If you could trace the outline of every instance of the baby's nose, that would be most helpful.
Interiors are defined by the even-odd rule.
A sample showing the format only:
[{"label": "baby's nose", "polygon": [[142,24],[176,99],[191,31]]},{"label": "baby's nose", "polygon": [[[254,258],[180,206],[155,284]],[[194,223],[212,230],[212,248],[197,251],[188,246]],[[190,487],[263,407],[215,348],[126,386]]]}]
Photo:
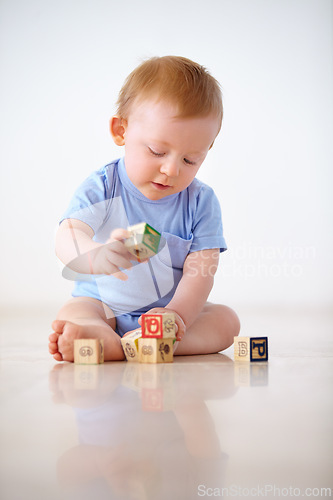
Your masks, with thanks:
[{"label": "baby's nose", "polygon": [[163,164],[161,168],[161,172],[165,174],[169,177],[175,177],[179,175],[180,167],[180,166],[177,160],[174,160],[170,159],[164,163]]}]

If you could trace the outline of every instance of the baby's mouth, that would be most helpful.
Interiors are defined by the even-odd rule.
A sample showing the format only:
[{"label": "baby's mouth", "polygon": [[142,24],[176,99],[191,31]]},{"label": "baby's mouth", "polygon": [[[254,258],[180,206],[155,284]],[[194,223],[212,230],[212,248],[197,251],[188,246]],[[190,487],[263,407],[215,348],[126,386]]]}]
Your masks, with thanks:
[{"label": "baby's mouth", "polygon": [[162,191],[166,190],[172,186],[169,185],[165,185],[160,183],[154,182],[152,182],[152,185],[157,189]]}]

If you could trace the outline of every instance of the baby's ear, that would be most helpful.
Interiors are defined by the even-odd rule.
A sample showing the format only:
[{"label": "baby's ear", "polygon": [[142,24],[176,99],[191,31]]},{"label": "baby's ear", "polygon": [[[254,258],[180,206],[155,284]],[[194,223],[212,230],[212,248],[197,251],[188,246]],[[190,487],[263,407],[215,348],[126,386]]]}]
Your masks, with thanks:
[{"label": "baby's ear", "polygon": [[110,120],[110,131],[114,141],[116,145],[121,146],[125,145],[125,132],[127,124],[126,120],[125,120],[118,116],[113,116]]}]

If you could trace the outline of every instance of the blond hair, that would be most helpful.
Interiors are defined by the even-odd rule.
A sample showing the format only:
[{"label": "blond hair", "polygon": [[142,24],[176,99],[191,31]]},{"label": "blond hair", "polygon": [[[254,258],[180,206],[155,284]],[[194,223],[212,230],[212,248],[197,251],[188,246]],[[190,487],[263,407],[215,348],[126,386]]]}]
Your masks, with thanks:
[{"label": "blond hair", "polygon": [[164,99],[176,105],[179,118],[214,115],[219,119],[219,130],[221,126],[223,114],[222,95],[219,83],[204,67],[184,57],[172,56],[154,57],[145,61],[132,71],[125,81],[117,101],[117,115],[124,119],[128,118],[132,104],[136,100],[140,102],[149,98]]}]

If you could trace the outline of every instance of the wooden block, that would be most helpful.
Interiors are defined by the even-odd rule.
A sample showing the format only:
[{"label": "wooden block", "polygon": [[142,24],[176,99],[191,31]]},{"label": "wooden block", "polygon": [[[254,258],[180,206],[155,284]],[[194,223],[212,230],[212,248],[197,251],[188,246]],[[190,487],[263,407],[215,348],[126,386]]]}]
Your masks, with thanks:
[{"label": "wooden block", "polygon": [[160,241],[161,234],[153,228],[148,224],[144,222],[126,228],[131,232],[131,236],[125,241],[125,245],[130,253],[137,257],[139,261],[145,260],[153,256],[157,253]]},{"label": "wooden block", "polygon": [[260,362],[268,360],[268,337],[234,337],[234,360],[237,361]]},{"label": "wooden block", "polygon": [[139,361],[143,363],[167,363],[173,361],[173,339],[146,338],[142,338],[138,340],[139,352]]},{"label": "wooden block", "polygon": [[142,335],[141,331],[141,327],[140,329],[135,330],[129,334],[121,338],[121,342],[127,361],[133,361],[137,362],[139,361],[138,350],[138,343],[139,337],[140,339]]},{"label": "wooden block", "polygon": [[253,337],[255,338],[250,338],[250,361],[254,362],[255,361],[267,361],[268,359],[268,338],[266,337]]},{"label": "wooden block", "polygon": [[175,314],[171,312],[168,312],[160,314],[142,314],[142,338],[176,338],[176,333]]},{"label": "wooden block", "polygon": [[74,342],[74,362],[78,364],[98,364],[104,362],[104,343],[103,339],[76,339]]},{"label": "wooden block", "polygon": [[176,331],[175,314],[171,312],[162,313],[163,335],[163,338],[176,338]]},{"label": "wooden block", "polygon": [[234,360],[237,361],[250,361],[250,338],[248,337],[235,337],[234,340]]}]

